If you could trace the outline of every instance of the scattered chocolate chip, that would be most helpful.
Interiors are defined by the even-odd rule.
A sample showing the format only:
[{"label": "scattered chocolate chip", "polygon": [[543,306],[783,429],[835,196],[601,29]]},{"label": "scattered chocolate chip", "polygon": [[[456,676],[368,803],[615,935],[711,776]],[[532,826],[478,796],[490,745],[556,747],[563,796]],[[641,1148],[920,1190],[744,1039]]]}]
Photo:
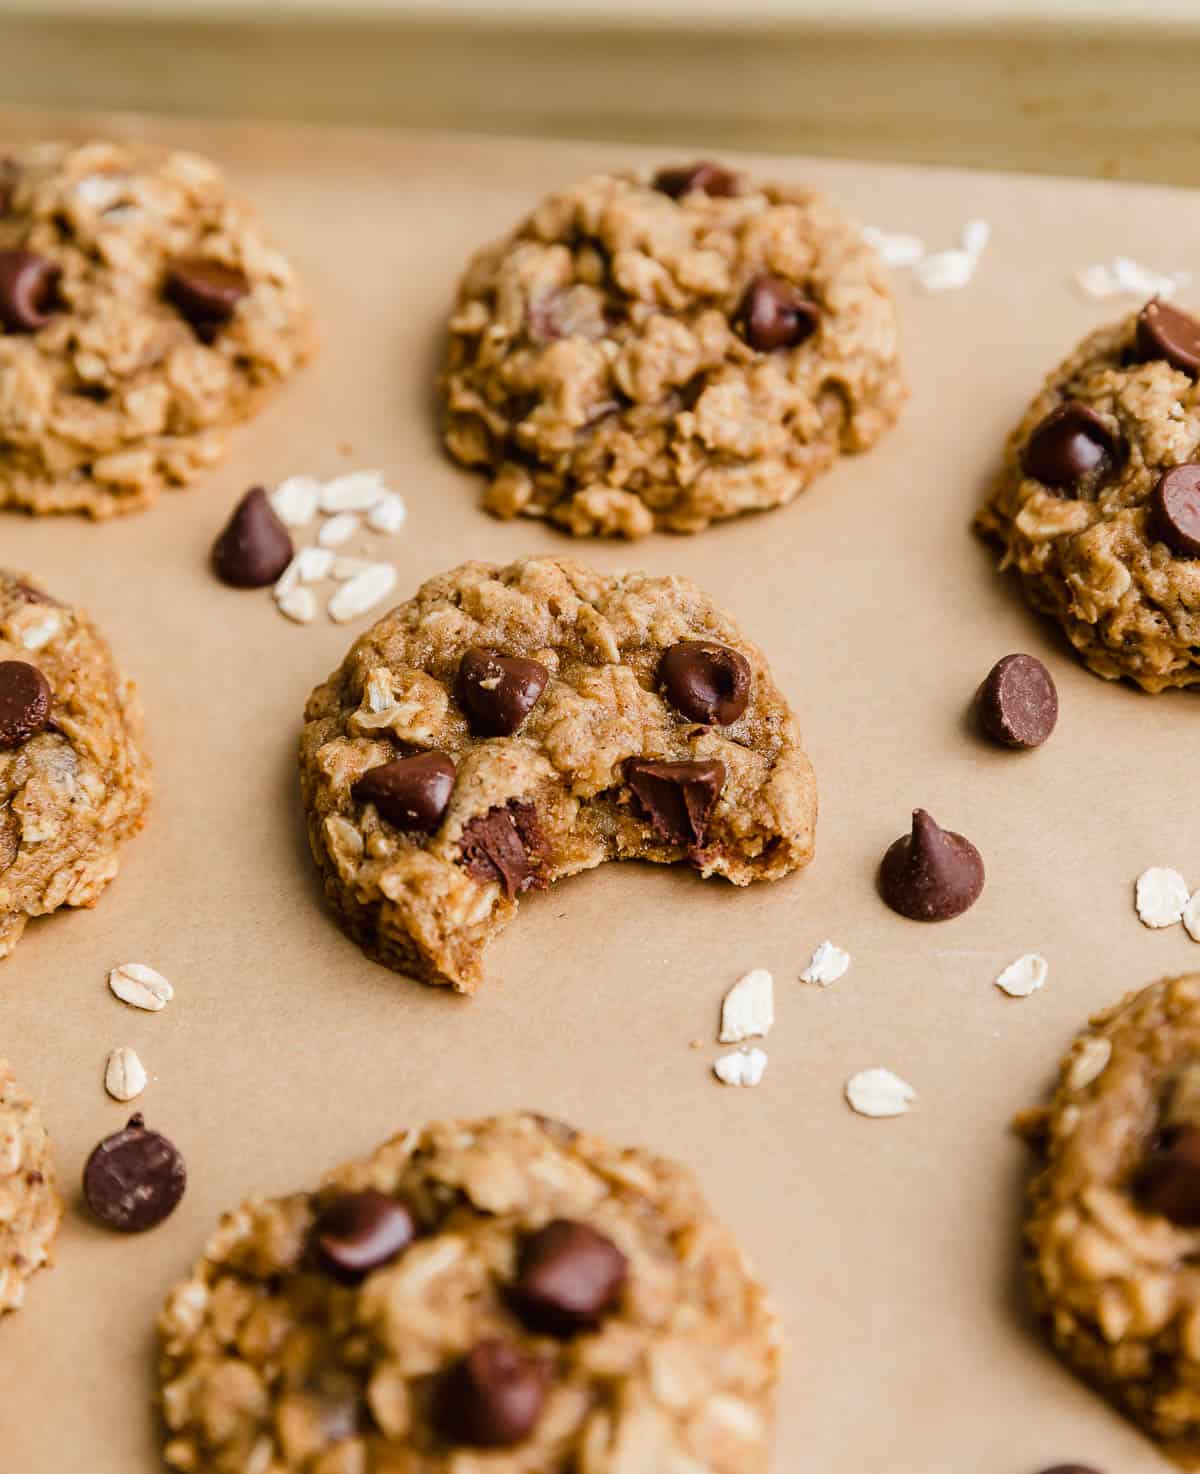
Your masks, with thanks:
[{"label": "scattered chocolate chip", "polygon": [[976,710],[981,730],[996,743],[1010,748],[1031,749],[1041,745],[1053,732],[1058,716],[1058,700],[1056,688],[1050,673],[1041,661],[1027,654],[1013,654],[1004,657],[994,665],[976,694]]},{"label": "scattered chocolate chip", "polygon": [[682,640],[668,648],[660,660],[658,675],[669,703],[690,721],[707,724],[728,725],[739,719],[748,705],[751,682],[751,666],[740,652],[715,642],[699,640]]},{"label": "scattered chocolate chip", "polygon": [[455,1443],[484,1448],[510,1447],[525,1440],[533,1432],[543,1412],[548,1394],[549,1368],[544,1362],[531,1358],[509,1342],[497,1337],[480,1341],[447,1376],[441,1389],[439,1418],[444,1434]]},{"label": "scattered chocolate chip", "polygon": [[676,199],[696,191],[715,197],[729,198],[740,194],[740,176],[711,161],[699,161],[691,165],[667,168],[658,171],[653,180],[654,189]]},{"label": "scattered chocolate chip", "polygon": [[541,838],[534,804],[519,800],[507,806],[497,807],[469,821],[462,830],[461,857],[470,875],[482,883],[501,882],[507,897],[512,898],[533,886],[537,879],[532,859],[538,856],[541,846]]},{"label": "scattered chocolate chip", "polygon": [[449,757],[437,750],[395,760],[369,769],[352,787],[352,796],[360,802],[373,804],[384,819],[399,829],[431,833],[437,828],[448,805],[456,776],[455,765]]},{"label": "scattered chocolate chip", "polygon": [[467,715],[472,731],[480,736],[508,736],[516,732],[541,696],[549,678],[549,672],[545,666],[532,659],[502,655],[491,649],[472,647],[464,653],[458,669],[455,694]]},{"label": "scattered chocolate chip", "polygon": [[0,251],[0,323],[10,333],[32,333],[50,323],[62,270],[47,258],[24,249]]},{"label": "scattered chocolate chip", "polygon": [[102,1140],[90,1155],[84,1169],[83,1192],[91,1212],[110,1227],[127,1233],[148,1230],[165,1220],[175,1210],[186,1188],[186,1169],[182,1157],[172,1143],[159,1133],[146,1129],[141,1113],[133,1115],[125,1128]]},{"label": "scattered chocolate chip", "polygon": [[1165,1217],[1177,1225],[1191,1228],[1200,1227],[1200,1127],[1182,1127],[1169,1130],[1151,1153],[1138,1177],[1135,1187],[1137,1200],[1145,1211]]},{"label": "scattered chocolate chip", "polygon": [[182,314],[203,342],[212,342],[221,327],[231,319],[238,304],[249,293],[250,283],[242,271],[206,258],[180,258],[169,265],[164,287],[164,295]]},{"label": "scattered chocolate chip", "polygon": [[1160,478],[1150,498],[1147,528],[1153,538],[1164,543],[1178,558],[1200,558],[1200,464],[1189,463],[1168,469]]},{"label": "scattered chocolate chip", "polygon": [[977,848],[961,835],[941,829],[925,810],[914,810],[911,834],[903,836],[891,845],[883,858],[878,879],[881,896],[892,909],[911,919],[925,921],[949,920],[967,910],[979,896],[984,886],[984,865]]},{"label": "scattered chocolate chip", "polygon": [[542,1131],[562,1146],[572,1146],[578,1139],[580,1134],[578,1130],[567,1123],[552,1117],[536,1112],[530,1112],[531,1117],[538,1125]]},{"label": "scattered chocolate chip", "polygon": [[726,768],[720,760],[693,760],[674,762],[632,759],[625,763],[625,779],[658,835],[669,842],[698,847],[703,845],[714,808],[726,781]]},{"label": "scattered chocolate chip", "polygon": [[312,1242],[320,1265],[336,1278],[348,1283],[356,1283],[373,1271],[396,1260],[417,1238],[417,1227],[412,1213],[406,1205],[373,1188],[337,1196],[320,1212],[312,1229]]},{"label": "scattered chocolate chip", "polygon": [[1099,1474],[1099,1472],[1090,1466],[1085,1466],[1077,1464],[1061,1464],[1040,1471],[1040,1474]]},{"label": "scattered chocolate chip", "polygon": [[12,586],[15,592],[26,602],[30,603],[51,605],[55,607],[63,607],[59,601],[44,591],[29,584],[19,579],[12,579]]},{"label": "scattered chocolate chip", "polygon": [[52,696],[51,689],[42,671],[27,662],[9,660],[0,662],[0,748],[10,748],[22,744],[43,730],[48,723]]},{"label": "scattered chocolate chip", "polygon": [[522,1319],[532,1328],[563,1337],[595,1327],[618,1300],[628,1272],[628,1260],[612,1241],[585,1223],[559,1218],[525,1240],[521,1251],[518,1275],[511,1292]]},{"label": "scattered chocolate chip", "polygon": [[819,306],[805,295],[798,287],[778,276],[762,274],[751,281],[737,310],[736,319],[748,344],[757,351],[766,352],[797,346],[811,336],[818,328],[821,315]]},{"label": "scattered chocolate chip", "polygon": [[1135,349],[1140,361],[1163,359],[1173,367],[1195,378],[1200,375],[1200,321],[1179,309],[1155,298],[1143,308],[1137,319]]},{"label": "scattered chocolate chip", "polygon": [[1074,401],[1068,401],[1050,412],[1033,430],[1022,455],[1023,474],[1057,490],[1074,491],[1086,484],[1100,485],[1117,465],[1118,445],[1112,433],[1099,415],[1089,407]]},{"label": "scattered chocolate chip", "polygon": [[287,529],[273,510],[263,488],[257,487],[249,491],[238,503],[225,527],[215,542],[212,556],[214,571],[224,583],[240,588],[259,588],[273,583],[284,571],[293,558],[293,544]]}]

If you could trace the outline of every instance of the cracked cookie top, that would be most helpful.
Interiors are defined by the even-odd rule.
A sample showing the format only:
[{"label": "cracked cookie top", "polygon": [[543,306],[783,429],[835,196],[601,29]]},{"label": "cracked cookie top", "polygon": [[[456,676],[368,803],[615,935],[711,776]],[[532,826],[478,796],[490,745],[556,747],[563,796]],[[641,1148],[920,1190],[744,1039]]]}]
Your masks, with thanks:
[{"label": "cracked cookie top", "polygon": [[50,1141],[36,1105],[15,1081],[8,1063],[0,1058],[0,1316],[23,1305],[28,1280],[39,1269],[51,1263],[64,1205],[58,1193]]},{"label": "cracked cookie top", "polygon": [[881,267],[858,229],[822,196],[802,189],[760,185],[711,164],[645,175],[597,175],[546,199],[509,238],[477,254],[459,288],[443,377],[445,443],[453,457],[490,475],[484,506],[496,515],[544,517],[575,535],[639,536],[653,529],[696,532],[715,520],[788,502],[841,453],[867,449],[895,419],[906,392],[899,364],[895,310]]}]

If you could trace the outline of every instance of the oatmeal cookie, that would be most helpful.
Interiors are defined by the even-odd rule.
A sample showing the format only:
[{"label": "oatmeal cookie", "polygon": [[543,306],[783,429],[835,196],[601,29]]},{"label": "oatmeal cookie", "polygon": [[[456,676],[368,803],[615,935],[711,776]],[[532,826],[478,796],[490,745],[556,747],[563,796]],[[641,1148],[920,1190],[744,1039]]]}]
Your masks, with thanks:
[{"label": "oatmeal cookie", "polygon": [[119,846],[142,828],[149,797],[150,769],[142,744],[141,710],[133,685],[117,671],[106,642],[86,615],[59,603],[29,581],[0,571],[0,960],[12,953],[29,919],[65,906],[93,906],[119,869]]},{"label": "oatmeal cookie", "polygon": [[442,379],[445,442],[452,457],[489,475],[484,506],[499,517],[540,516],[577,535],[641,536],[653,529],[695,533],[716,520],[789,502],[842,453],[868,449],[892,423],[907,393],[898,357],[896,312],[882,268],[857,227],[820,195],[798,188],[754,185],[714,164],[701,164],[654,175],[598,175],[545,200],[513,235],[474,257],[459,288]]},{"label": "oatmeal cookie", "polygon": [[359,638],[338,670],[310,697],[301,745],[301,776],[311,847],[345,928],[369,954],[397,970],[470,993],[479,985],[483,947],[514,915],[519,894],[615,858],[690,863],[704,876],[721,875],[737,884],[781,877],[811,859],[816,812],[815,782],[792,717],[761,653],[704,593],[680,577],[602,576],[573,561],[534,556],[503,567],[471,562],[431,580]]},{"label": "oatmeal cookie", "polygon": [[311,321],[290,263],[266,241],[249,207],[229,195],[217,167],[193,154],[159,152],[129,144],[94,142],[83,145],[39,144],[20,148],[0,161],[0,504],[40,513],[81,512],[98,519],[149,506],[165,485],[184,484],[222,455],[227,427],[251,413],[262,394],[292,373],[313,349]]},{"label": "oatmeal cookie", "polygon": [[979,530],[1003,548],[1002,567],[1015,567],[1031,606],[1056,618],[1088,667],[1108,679],[1127,677],[1150,693],[1200,682],[1200,323],[1157,300],[1120,323],[1094,331],[1050,377],[1008,442],[1003,470],[977,520]]},{"label": "oatmeal cookie", "polygon": [[187,1474],[483,1474],[760,1474],[766,1470],[780,1348],[773,1311],[731,1236],[712,1216],[690,1171],[637,1149],[622,1151],[542,1117],[515,1115],[491,1120],[439,1124],[397,1135],[368,1159],[334,1171],[316,1191],[250,1201],[224,1218],[191,1275],[172,1292],[159,1322],[167,1464]]},{"label": "oatmeal cookie", "polygon": [[1035,1305],[1047,1320],[1057,1349],[1075,1369],[1117,1403],[1186,1467],[1200,1467],[1200,973],[1157,982],[1095,1017],[1067,1053],[1050,1108],[1027,1115],[1021,1123],[1045,1151],[1045,1166],[1032,1185],[1032,1209],[1026,1232],[1028,1274]]},{"label": "oatmeal cookie", "polygon": [[57,1188],[50,1140],[35,1104],[14,1081],[9,1064],[0,1058],[0,1315],[22,1307],[28,1281],[37,1270],[53,1263],[53,1251],[63,1213],[63,1203]]}]

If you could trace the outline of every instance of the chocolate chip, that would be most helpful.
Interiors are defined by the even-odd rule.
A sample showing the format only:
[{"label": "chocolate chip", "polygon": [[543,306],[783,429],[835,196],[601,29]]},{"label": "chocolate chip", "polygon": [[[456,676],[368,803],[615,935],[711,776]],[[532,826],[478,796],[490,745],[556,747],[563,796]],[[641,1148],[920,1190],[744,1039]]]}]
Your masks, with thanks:
[{"label": "chocolate chip", "polygon": [[1191,1228],[1200,1227],[1200,1127],[1183,1127],[1170,1130],[1151,1153],[1136,1182],[1135,1194],[1140,1205],[1146,1212],[1165,1217],[1177,1225]]},{"label": "chocolate chip", "polygon": [[1164,543],[1178,558],[1200,558],[1200,464],[1190,463],[1169,469],[1160,477],[1149,502],[1147,529],[1153,538]]},{"label": "chocolate chip", "polygon": [[732,198],[740,193],[740,176],[711,161],[699,161],[691,165],[667,168],[658,171],[653,180],[654,189],[676,199],[697,191],[712,197]]},{"label": "chocolate chip", "polygon": [[26,742],[45,728],[48,721],[52,697],[51,688],[41,671],[27,662],[10,660],[0,662],[0,748],[11,748]]},{"label": "chocolate chip", "polygon": [[52,318],[61,269],[48,259],[29,251],[17,249],[0,252],[0,322],[9,333],[32,333],[45,326]]},{"label": "chocolate chip", "polygon": [[179,258],[169,266],[164,286],[164,295],[181,313],[203,342],[211,342],[221,327],[231,319],[238,304],[250,292],[250,284],[244,272],[204,257]]},{"label": "chocolate chip", "polygon": [[500,882],[510,899],[536,884],[537,876],[531,860],[539,855],[542,842],[534,804],[519,801],[506,806],[497,807],[469,821],[462,830],[461,856],[470,876],[483,883]]},{"label": "chocolate chip", "polygon": [[667,841],[697,847],[703,845],[713,811],[726,781],[726,768],[720,760],[693,760],[674,762],[632,759],[625,763],[625,779],[657,834]]},{"label": "chocolate chip", "polygon": [[511,1290],[521,1318],[533,1329],[565,1337],[594,1327],[619,1299],[628,1271],[628,1260],[612,1241],[583,1222],[557,1218],[527,1239],[522,1246],[518,1276]]},{"label": "chocolate chip", "polygon": [[15,197],[20,171],[19,167],[12,158],[0,159],[0,217],[7,215],[11,210]]},{"label": "chocolate chip", "polygon": [[813,334],[820,324],[820,308],[796,286],[780,277],[763,273],[752,280],[745,293],[737,310],[736,319],[748,344],[757,351],[766,352],[797,346]]},{"label": "chocolate chip", "polygon": [[1137,319],[1135,348],[1138,358],[1143,361],[1163,359],[1173,367],[1195,378],[1200,374],[1200,321],[1172,305],[1153,299],[1143,308]]},{"label": "chocolate chip", "polygon": [[186,1189],[186,1168],[180,1153],[167,1138],[146,1128],[141,1114],[133,1115],[124,1129],[106,1138],[95,1147],[85,1166],[83,1178],[84,1196],[92,1212],[108,1226],[128,1233],[148,1230],[165,1220],[176,1208]]},{"label": "chocolate chip", "polygon": [[741,652],[715,642],[685,639],[669,647],[662,656],[658,670],[658,678],[671,705],[690,721],[707,724],[727,725],[736,721],[744,712],[748,703],[751,681],[751,667]]},{"label": "chocolate chip", "polygon": [[224,583],[240,588],[259,588],[273,583],[287,567],[293,556],[293,544],[287,529],[275,513],[263,489],[258,486],[249,491],[236,506],[228,522],[214,544],[212,558],[214,571]]},{"label": "chocolate chip", "polygon": [[398,1258],[417,1238],[417,1228],[413,1215],[406,1205],[373,1188],[337,1196],[320,1212],[312,1229],[312,1241],[319,1264],[336,1279],[355,1284],[368,1274]]},{"label": "chocolate chip", "polygon": [[549,672],[545,666],[532,659],[502,655],[496,651],[473,646],[464,653],[459,665],[456,684],[456,695],[467,715],[472,731],[480,736],[508,736],[517,731],[542,694],[549,678]]},{"label": "chocolate chip", "polygon": [[1022,455],[1022,468],[1025,475],[1057,490],[1072,491],[1082,488],[1086,482],[1093,487],[1102,483],[1117,466],[1118,444],[1113,434],[1099,415],[1089,407],[1074,401],[1068,401],[1050,412],[1033,430]]},{"label": "chocolate chip", "polygon": [[397,828],[430,834],[437,828],[448,805],[456,776],[455,765],[449,757],[437,750],[385,763],[367,770],[352,788],[352,796],[360,802],[373,804],[381,816]]},{"label": "chocolate chip", "polygon": [[1027,654],[1011,654],[998,661],[980,686],[976,696],[976,710],[981,728],[993,741],[1010,748],[1031,749],[1040,745],[1051,735],[1057,721],[1058,703],[1057,691],[1050,673],[1041,661]]},{"label": "chocolate chip", "polygon": [[1090,1466],[1085,1466],[1078,1464],[1060,1464],[1040,1471],[1040,1474],[1099,1474],[1099,1472]]},{"label": "chocolate chip", "polygon": [[548,1395],[549,1369],[545,1363],[531,1358],[509,1342],[497,1337],[480,1341],[447,1376],[440,1395],[439,1418],[444,1434],[455,1443],[484,1448],[510,1447],[525,1440],[533,1432],[543,1412]]},{"label": "chocolate chip", "polygon": [[969,908],[979,896],[984,886],[984,865],[977,848],[961,835],[941,829],[925,810],[914,810],[911,834],[897,839],[886,852],[880,868],[879,887],[883,899],[893,910],[913,920],[940,921],[955,917]]}]

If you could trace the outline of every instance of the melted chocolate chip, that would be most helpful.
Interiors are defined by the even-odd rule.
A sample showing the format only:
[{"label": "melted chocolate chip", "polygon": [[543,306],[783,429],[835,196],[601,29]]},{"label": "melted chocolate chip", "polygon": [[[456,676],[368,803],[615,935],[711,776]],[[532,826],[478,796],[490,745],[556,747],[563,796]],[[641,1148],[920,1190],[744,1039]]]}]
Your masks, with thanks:
[{"label": "melted chocolate chip", "polygon": [[293,558],[293,544],[287,529],[272,508],[263,488],[257,486],[247,493],[236,506],[228,522],[215,542],[212,557],[214,571],[224,583],[240,588],[258,588],[274,583]]},{"label": "melted chocolate chip", "polygon": [[369,769],[352,787],[352,796],[361,803],[372,803],[382,817],[397,828],[431,834],[438,826],[449,803],[456,775],[455,765],[449,757],[436,750],[413,756],[399,759]]},{"label": "melted chocolate chip", "polygon": [[524,1441],[534,1431],[542,1415],[547,1398],[550,1370],[545,1363],[531,1358],[509,1342],[497,1337],[480,1341],[446,1377],[438,1400],[439,1422],[446,1437],[457,1444],[483,1448],[511,1447]]},{"label": "melted chocolate chip", "polygon": [[222,326],[232,318],[238,304],[250,292],[250,282],[242,271],[204,257],[178,258],[169,266],[163,290],[164,295],[181,313],[202,341],[211,343]]},{"label": "melted chocolate chip", "polygon": [[718,760],[693,760],[674,762],[632,759],[625,763],[625,779],[656,833],[666,841],[698,848],[704,844],[713,811],[726,781],[726,767]]},{"label": "melted chocolate chip", "polygon": [[671,705],[690,721],[706,724],[729,725],[742,717],[748,703],[751,683],[751,666],[740,652],[715,642],[699,640],[683,640],[669,647],[662,656],[658,670],[658,678]]},{"label": "melted chocolate chip", "polygon": [[654,189],[678,200],[691,192],[701,192],[711,197],[733,197],[739,195],[741,182],[738,175],[711,161],[699,161],[691,165],[667,168],[658,171],[653,180]]},{"label": "melted chocolate chip", "polygon": [[320,1212],[312,1229],[312,1241],[319,1264],[337,1279],[347,1283],[356,1283],[373,1271],[394,1262],[418,1237],[414,1216],[406,1205],[372,1188],[337,1196]]},{"label": "melted chocolate chip", "polygon": [[0,159],[0,217],[6,216],[11,210],[15,197],[20,170],[15,160],[8,158]]},{"label": "melted chocolate chip", "polygon": [[0,251],[0,322],[8,333],[34,333],[50,322],[53,313],[61,269],[48,259],[27,250]]},{"label": "melted chocolate chip", "polygon": [[1022,467],[1024,474],[1056,490],[1075,493],[1083,489],[1094,489],[1105,481],[1118,464],[1119,446],[1113,434],[1100,416],[1088,406],[1069,400],[1050,412],[1033,430],[1022,454]]},{"label": "melted chocolate chip", "polygon": [[748,344],[757,351],[767,352],[794,347],[803,342],[817,330],[821,317],[820,307],[793,284],[778,276],[763,274],[751,280],[737,310],[736,319]]},{"label": "melted chocolate chip", "polygon": [[1159,1215],[1182,1227],[1200,1228],[1200,1127],[1182,1127],[1168,1131],[1146,1161],[1135,1185],[1135,1194],[1140,1205],[1146,1212]]},{"label": "melted chocolate chip", "polygon": [[967,910],[979,896],[984,886],[984,865],[977,848],[961,835],[941,829],[925,810],[914,810],[911,834],[899,837],[887,851],[880,867],[879,886],[883,900],[896,912],[916,921],[939,921],[950,919]]},{"label": "melted chocolate chip", "polygon": [[1161,476],[1151,496],[1148,513],[1147,530],[1153,538],[1164,543],[1176,557],[1189,559],[1200,558],[1200,464],[1190,463],[1170,468]]},{"label": "melted chocolate chip", "polygon": [[996,743],[1013,749],[1030,749],[1039,746],[1051,735],[1057,721],[1058,703],[1057,691],[1050,673],[1040,660],[1025,654],[1011,654],[998,661],[979,688],[976,698],[976,709],[981,729]]},{"label": "melted chocolate chip", "polygon": [[174,1211],[186,1190],[186,1168],[180,1153],[167,1138],[146,1128],[141,1114],[135,1114],[124,1129],[106,1138],[95,1147],[85,1166],[83,1180],[84,1196],[93,1214],[110,1227],[125,1232],[140,1232],[158,1225]]},{"label": "melted chocolate chip", "polygon": [[504,655],[483,647],[472,647],[465,652],[460,662],[456,683],[456,696],[467,715],[473,734],[484,736],[509,736],[517,731],[541,696],[550,677],[546,666],[532,659]]},{"label": "melted chocolate chip", "polygon": [[585,1223],[559,1218],[528,1238],[522,1246],[518,1276],[512,1287],[512,1296],[523,1321],[531,1328],[559,1336],[569,1336],[595,1327],[617,1303],[628,1273],[628,1260],[612,1241]]},{"label": "melted chocolate chip", "polygon": [[1143,308],[1137,320],[1135,350],[1140,361],[1165,360],[1174,368],[1194,378],[1200,375],[1200,321],[1170,304],[1154,299]]},{"label": "melted chocolate chip", "polygon": [[535,806],[527,801],[517,801],[505,806],[497,807],[469,821],[462,830],[461,856],[469,874],[483,884],[499,882],[510,899],[538,883],[533,861],[539,858],[542,842]]},{"label": "melted chocolate chip", "polygon": [[43,730],[48,723],[52,697],[51,689],[45,677],[38,668],[24,661],[0,661],[0,748],[11,748],[22,744]]}]

